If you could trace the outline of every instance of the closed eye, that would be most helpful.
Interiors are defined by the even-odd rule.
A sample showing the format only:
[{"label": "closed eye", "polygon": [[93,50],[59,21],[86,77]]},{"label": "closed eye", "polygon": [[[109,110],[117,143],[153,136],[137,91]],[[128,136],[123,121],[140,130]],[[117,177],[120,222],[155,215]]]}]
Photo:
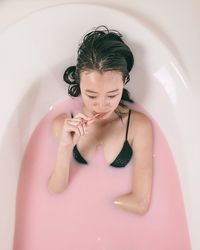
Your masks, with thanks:
[{"label": "closed eye", "polygon": [[118,95],[111,95],[113,96],[108,96],[109,98],[113,98],[117,96]]},{"label": "closed eye", "polygon": [[[98,97],[95,96],[90,96],[88,95],[89,98],[94,99]],[[111,95],[113,96],[108,96],[109,98],[113,98],[117,96],[118,95]]]},{"label": "closed eye", "polygon": [[94,99],[97,97],[95,96],[88,96],[89,98]]}]

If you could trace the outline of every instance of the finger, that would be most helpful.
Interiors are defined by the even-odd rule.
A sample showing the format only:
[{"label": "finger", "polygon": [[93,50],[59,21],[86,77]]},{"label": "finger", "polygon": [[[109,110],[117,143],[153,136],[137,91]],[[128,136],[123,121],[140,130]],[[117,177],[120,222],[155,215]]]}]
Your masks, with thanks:
[{"label": "finger", "polygon": [[102,116],[100,115],[102,114],[98,113],[94,115],[89,119],[88,119],[86,123],[89,124],[93,123],[99,116]]},{"label": "finger", "polygon": [[96,119],[99,115],[100,114],[96,114],[91,117],[89,117],[81,113],[78,113],[75,117],[71,119],[67,118],[66,121],[67,122],[71,124],[77,125],[76,121],[77,122],[80,122],[80,124],[90,124],[94,122],[95,121],[95,117]]},{"label": "finger", "polygon": [[81,124],[86,123],[94,117],[92,116],[87,116],[81,113],[80,113],[76,116],[79,118],[81,118],[82,122],[83,123]]},{"label": "finger", "polygon": [[82,124],[87,124],[89,120],[86,120],[82,118],[80,118],[75,121],[73,122],[78,122],[73,124],[79,124],[84,125]]},{"label": "finger", "polygon": [[88,125],[89,125],[95,122],[95,119],[92,119],[88,121],[87,124]]},{"label": "finger", "polygon": [[73,125],[82,124],[88,123],[86,122],[90,119],[86,120],[80,117],[75,117],[77,118],[70,119],[66,122]]},{"label": "finger", "polygon": [[82,136],[81,135],[79,128],[76,126],[68,124],[68,125],[66,128],[65,126],[64,133],[75,132],[78,136]]},{"label": "finger", "polygon": [[68,120],[68,124],[75,126],[77,126],[82,125],[83,127],[84,134],[88,132],[86,132],[87,130],[87,123],[82,121],[81,122],[77,121],[70,120],[69,122]]},{"label": "finger", "polygon": [[96,117],[92,117],[87,120],[83,120],[82,119],[81,124],[90,124],[94,122]]},{"label": "finger", "polygon": [[70,120],[69,119],[68,124],[76,126],[77,125],[81,124],[81,120]]},{"label": "finger", "polygon": [[79,124],[83,124],[88,122],[86,121],[79,117],[80,118],[67,119],[65,122],[65,127],[67,127],[69,125],[78,126]]},{"label": "finger", "polygon": [[68,125],[66,125],[63,132],[65,133],[70,132],[74,132],[80,136],[82,136],[88,133],[86,124],[81,124],[78,122],[76,122],[68,121]]},{"label": "finger", "polygon": [[88,120],[92,117],[87,116],[82,113],[78,113],[75,117],[76,118],[81,118],[87,121]]},{"label": "finger", "polygon": [[80,133],[82,137],[85,133],[84,132],[83,126],[81,125],[79,125],[77,126],[80,132]]},{"label": "finger", "polygon": [[84,134],[88,134],[88,132],[87,125],[85,124],[81,125],[83,126]]},{"label": "finger", "polygon": [[83,135],[82,134],[81,129],[77,126],[75,129],[76,133],[79,137]]}]

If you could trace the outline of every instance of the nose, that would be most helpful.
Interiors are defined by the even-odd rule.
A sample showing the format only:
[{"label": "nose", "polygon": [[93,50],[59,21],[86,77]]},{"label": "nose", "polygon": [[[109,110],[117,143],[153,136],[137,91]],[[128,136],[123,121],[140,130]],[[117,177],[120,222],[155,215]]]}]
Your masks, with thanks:
[{"label": "nose", "polygon": [[108,99],[106,98],[99,98],[99,100],[94,103],[95,108],[96,107],[101,111],[105,111],[105,110],[110,104]]}]

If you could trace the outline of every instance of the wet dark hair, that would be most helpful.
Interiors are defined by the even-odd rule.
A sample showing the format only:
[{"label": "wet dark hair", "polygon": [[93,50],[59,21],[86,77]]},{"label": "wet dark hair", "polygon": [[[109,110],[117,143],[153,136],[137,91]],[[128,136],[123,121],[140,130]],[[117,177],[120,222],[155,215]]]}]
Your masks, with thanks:
[{"label": "wet dark hair", "polygon": [[[81,94],[80,87],[80,72],[94,70],[102,73],[106,71],[117,71],[122,73],[123,82],[126,84],[129,82],[130,78],[129,74],[134,64],[134,58],[132,53],[129,47],[125,43],[122,39],[122,34],[115,30],[110,30],[104,25],[100,25],[92,31],[88,33],[84,36],[83,40],[78,49],[77,64],[76,66],[71,66],[66,69],[63,76],[64,81],[69,84],[68,91],[69,96],[77,97]],[[127,89],[123,88],[123,93],[119,105],[124,106],[126,105],[122,101],[125,101],[133,103],[135,102],[130,98],[130,95]]]}]

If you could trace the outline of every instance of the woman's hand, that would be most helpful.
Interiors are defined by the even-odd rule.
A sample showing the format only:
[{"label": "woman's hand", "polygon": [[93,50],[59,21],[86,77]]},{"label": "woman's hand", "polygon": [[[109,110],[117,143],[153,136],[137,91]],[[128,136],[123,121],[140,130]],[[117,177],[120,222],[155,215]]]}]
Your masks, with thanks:
[{"label": "woman's hand", "polygon": [[79,113],[73,118],[66,118],[64,121],[64,123],[61,138],[61,144],[67,146],[67,145],[71,145],[73,146],[76,144],[80,137],[85,135],[88,134],[88,126],[94,122],[96,117],[99,115],[97,114],[91,117],[89,117],[81,113]]}]

